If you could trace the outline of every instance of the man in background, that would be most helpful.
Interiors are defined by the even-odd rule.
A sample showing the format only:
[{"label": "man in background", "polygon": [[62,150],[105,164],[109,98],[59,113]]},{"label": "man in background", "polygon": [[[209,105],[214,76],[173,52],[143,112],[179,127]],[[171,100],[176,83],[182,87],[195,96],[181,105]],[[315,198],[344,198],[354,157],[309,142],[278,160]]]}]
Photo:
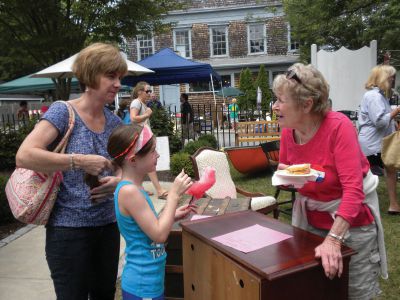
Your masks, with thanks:
[{"label": "man in background", "polygon": [[182,135],[182,139],[194,139],[193,122],[194,118],[193,114],[193,110],[192,107],[188,101],[188,96],[186,93],[182,93],[180,97],[181,107],[181,113]]},{"label": "man in background", "polygon": [[157,98],[156,94],[153,91],[150,96],[150,100],[146,103],[147,107],[151,108],[153,110],[155,108],[159,109],[160,107],[161,109],[162,105],[161,103]]}]

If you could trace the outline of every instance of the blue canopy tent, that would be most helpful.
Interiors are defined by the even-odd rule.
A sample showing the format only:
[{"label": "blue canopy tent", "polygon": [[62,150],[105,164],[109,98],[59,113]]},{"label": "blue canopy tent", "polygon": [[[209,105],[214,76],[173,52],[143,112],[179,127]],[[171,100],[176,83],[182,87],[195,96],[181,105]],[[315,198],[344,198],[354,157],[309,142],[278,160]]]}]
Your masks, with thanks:
[{"label": "blue canopy tent", "polygon": [[155,73],[138,76],[128,76],[123,79],[122,83],[126,85],[132,86],[141,81],[145,81],[152,85],[158,85],[195,82],[204,81],[212,81],[214,79],[220,81],[221,79],[220,75],[214,71],[210,64],[192,61],[184,58],[175,53],[174,51],[168,48],[165,48],[152,55],[144,59],[137,62],[139,64],[154,71]]}]

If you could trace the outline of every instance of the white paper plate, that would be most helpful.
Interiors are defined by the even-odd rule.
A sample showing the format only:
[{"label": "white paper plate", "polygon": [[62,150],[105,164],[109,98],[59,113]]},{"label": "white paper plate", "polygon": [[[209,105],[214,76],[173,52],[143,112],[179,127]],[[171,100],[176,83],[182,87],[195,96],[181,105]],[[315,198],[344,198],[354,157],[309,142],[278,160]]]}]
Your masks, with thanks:
[{"label": "white paper plate", "polygon": [[277,175],[282,176],[280,177],[293,178],[306,178],[312,176],[318,176],[318,172],[315,170],[311,169],[309,174],[292,174],[287,172],[289,171],[283,170],[278,170],[274,173]]}]

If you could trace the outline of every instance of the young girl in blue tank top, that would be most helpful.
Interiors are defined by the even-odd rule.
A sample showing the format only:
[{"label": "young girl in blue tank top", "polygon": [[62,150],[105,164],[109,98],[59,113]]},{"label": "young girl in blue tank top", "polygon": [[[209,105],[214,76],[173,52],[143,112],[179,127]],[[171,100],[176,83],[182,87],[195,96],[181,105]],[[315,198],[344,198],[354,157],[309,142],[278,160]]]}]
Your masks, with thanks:
[{"label": "young girl in blue tank top", "polygon": [[142,187],[143,180],[147,173],[155,171],[157,162],[159,156],[156,150],[156,140],[148,126],[128,125],[122,125],[115,129],[110,136],[108,144],[108,151],[113,159],[114,164],[122,170],[122,178],[117,187],[114,195],[115,211],[119,229],[126,242],[126,260],[121,281],[123,300],[152,299],[164,299],[164,281],[166,254],[164,244],[168,236],[174,221],[184,218],[195,207],[187,205],[176,208],[178,201],[184,193],[191,185],[191,178],[182,171],[175,179],[168,194],[167,201],[162,214],[158,216],[148,195]]}]

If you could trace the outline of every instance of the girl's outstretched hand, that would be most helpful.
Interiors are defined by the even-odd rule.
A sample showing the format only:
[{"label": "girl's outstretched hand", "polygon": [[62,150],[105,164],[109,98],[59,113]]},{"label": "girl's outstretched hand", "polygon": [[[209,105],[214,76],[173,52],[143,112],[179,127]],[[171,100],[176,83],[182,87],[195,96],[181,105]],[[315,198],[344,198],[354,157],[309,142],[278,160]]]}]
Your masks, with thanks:
[{"label": "girl's outstretched hand", "polygon": [[175,221],[177,221],[183,219],[191,212],[197,213],[196,208],[197,210],[197,206],[193,205],[184,205],[177,208],[175,214]]},{"label": "girl's outstretched hand", "polygon": [[170,193],[174,193],[175,194],[179,197],[181,197],[185,192],[192,184],[191,178],[185,173],[183,169],[182,169],[181,173],[176,177],[171,187]]}]

